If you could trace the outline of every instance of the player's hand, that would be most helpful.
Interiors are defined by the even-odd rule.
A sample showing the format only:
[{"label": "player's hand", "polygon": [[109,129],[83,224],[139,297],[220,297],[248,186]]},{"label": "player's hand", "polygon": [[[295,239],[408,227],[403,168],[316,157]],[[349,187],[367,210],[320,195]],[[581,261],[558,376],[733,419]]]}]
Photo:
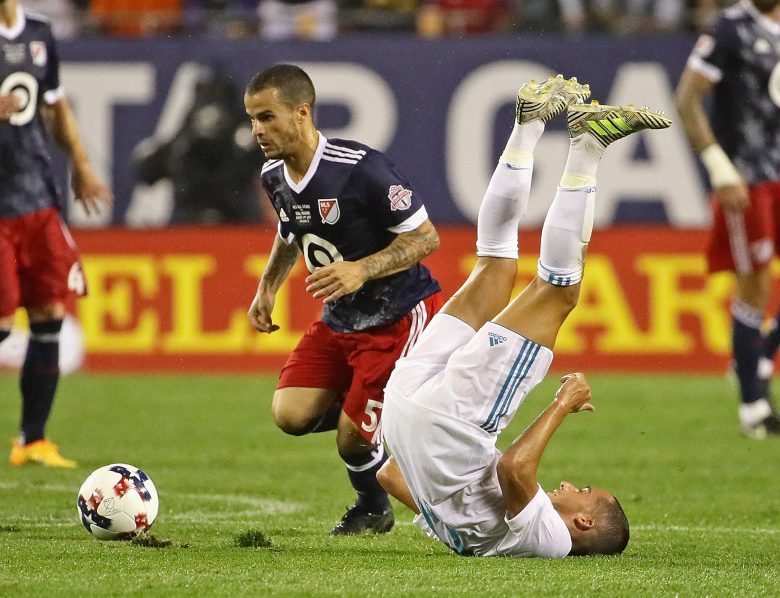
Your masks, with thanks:
[{"label": "player's hand", "polygon": [[81,203],[88,215],[96,214],[100,213],[103,208],[110,206],[113,202],[113,196],[111,192],[92,171],[91,167],[85,166],[87,167],[74,168],[71,182],[73,191],[76,199]]},{"label": "player's hand", "polygon": [[275,301],[275,294],[266,289],[259,287],[252,303],[248,311],[247,316],[250,323],[258,332],[271,333],[280,329],[278,325],[273,324],[271,316]]},{"label": "player's hand", "polygon": [[341,261],[332,263],[326,266],[319,268],[305,279],[307,285],[306,291],[312,294],[315,299],[323,299],[323,303],[330,303],[346,295],[353,293],[361,288],[365,281],[362,266],[356,262]]},{"label": "player's hand", "polygon": [[594,411],[594,407],[590,402],[592,396],[590,387],[585,378],[584,374],[578,372],[565,375],[561,379],[562,384],[556,393],[554,401],[563,406],[568,412],[573,413],[581,411]]},{"label": "player's hand", "polygon": [[740,212],[746,210],[750,205],[750,200],[748,187],[744,182],[740,182],[740,184],[723,186],[713,189],[714,193],[717,199],[721,204],[724,210],[733,212],[738,211]]},{"label": "player's hand", "polygon": [[0,95],[0,122],[6,122],[22,107],[18,97],[14,94],[10,94],[8,95]]}]

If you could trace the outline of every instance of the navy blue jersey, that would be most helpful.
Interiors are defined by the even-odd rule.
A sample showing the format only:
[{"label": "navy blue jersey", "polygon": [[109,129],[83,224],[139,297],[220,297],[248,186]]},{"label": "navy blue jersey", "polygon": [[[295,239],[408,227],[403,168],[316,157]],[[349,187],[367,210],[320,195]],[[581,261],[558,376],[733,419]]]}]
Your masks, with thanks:
[{"label": "navy blue jersey", "polygon": [[715,83],[711,120],[716,138],[749,184],[770,180],[780,180],[780,24],[763,15],[749,2],[742,2],[725,11],[711,35],[701,35],[688,62],[688,66]]},{"label": "navy blue jersey", "polygon": [[[320,133],[318,147],[308,171],[299,183],[292,182],[281,159],[270,161],[262,169],[262,183],[279,217],[279,234],[287,243],[296,242],[301,248],[309,272],[336,261],[355,261],[386,248],[398,234],[414,230],[428,218],[420,197],[384,154],[358,142],[336,139],[328,140]],[[323,321],[337,332],[359,331],[397,321],[406,315],[424,298],[440,290],[439,286],[425,266],[417,264],[407,270],[365,283],[360,290],[324,306]]]},{"label": "navy blue jersey", "polygon": [[42,18],[26,14],[19,7],[16,25],[10,29],[0,25],[0,95],[16,94],[22,106],[8,122],[0,122],[0,217],[12,217],[59,205],[59,197],[50,164],[49,143],[39,112],[42,103],[53,104],[62,96],[59,80],[57,51],[49,23]]}]

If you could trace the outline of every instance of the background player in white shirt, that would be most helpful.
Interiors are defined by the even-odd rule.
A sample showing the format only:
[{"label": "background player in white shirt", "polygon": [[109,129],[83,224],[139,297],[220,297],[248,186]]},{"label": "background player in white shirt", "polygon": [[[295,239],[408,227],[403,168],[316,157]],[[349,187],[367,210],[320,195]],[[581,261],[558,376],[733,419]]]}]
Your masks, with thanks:
[{"label": "background player in white shirt", "polygon": [[[434,317],[409,355],[399,360],[385,390],[384,437],[393,455],[377,476],[384,488],[416,513],[415,523],[460,554],[559,557],[569,555],[622,553],[630,537],[627,519],[615,497],[604,489],[578,488],[567,482],[546,494],[537,483],[537,468],[548,441],[568,414],[592,409],[590,388],[581,373],[565,375],[554,400],[503,455],[496,447],[496,439],[530,391],[546,374],[559,328],[577,303],[585,253],[592,229],[597,167],[607,145],[638,130],[668,128],[670,120],[646,110],[580,103],[590,94],[588,87],[558,75],[541,84],[523,85],[518,95],[515,126],[485,194],[479,213],[476,265],[467,281]],[[517,268],[517,228],[529,196],[534,148],[544,129],[544,123],[567,107],[571,143],[565,171],[543,226],[538,275],[523,292],[509,304]]]}]

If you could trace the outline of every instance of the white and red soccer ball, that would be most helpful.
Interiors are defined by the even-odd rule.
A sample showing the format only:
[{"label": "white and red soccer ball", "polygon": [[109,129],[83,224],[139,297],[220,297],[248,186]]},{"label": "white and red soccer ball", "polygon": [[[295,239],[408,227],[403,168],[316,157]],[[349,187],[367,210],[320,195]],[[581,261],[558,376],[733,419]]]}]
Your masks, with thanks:
[{"label": "white and red soccer ball", "polygon": [[144,472],[133,466],[125,464],[111,464],[95,470],[83,483],[78,494],[77,503],[80,520],[84,527],[95,537],[102,540],[131,539],[147,531],[156,518],[159,507],[158,495],[154,484]]}]

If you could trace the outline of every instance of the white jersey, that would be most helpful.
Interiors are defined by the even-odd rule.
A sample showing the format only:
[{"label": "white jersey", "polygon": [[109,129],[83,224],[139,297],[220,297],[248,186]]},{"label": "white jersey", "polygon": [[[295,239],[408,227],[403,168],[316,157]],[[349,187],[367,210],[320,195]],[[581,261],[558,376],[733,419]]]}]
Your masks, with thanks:
[{"label": "white jersey", "polygon": [[495,446],[498,434],[503,430],[527,395],[545,376],[552,358],[552,351],[490,321],[476,333],[466,324],[447,314],[438,314],[433,319],[410,354],[398,362],[385,390],[383,421],[385,439],[421,512],[415,523],[460,554],[559,557],[567,556],[571,549],[571,537],[564,522],[541,487],[526,509],[508,521],[495,468],[502,453]]}]

